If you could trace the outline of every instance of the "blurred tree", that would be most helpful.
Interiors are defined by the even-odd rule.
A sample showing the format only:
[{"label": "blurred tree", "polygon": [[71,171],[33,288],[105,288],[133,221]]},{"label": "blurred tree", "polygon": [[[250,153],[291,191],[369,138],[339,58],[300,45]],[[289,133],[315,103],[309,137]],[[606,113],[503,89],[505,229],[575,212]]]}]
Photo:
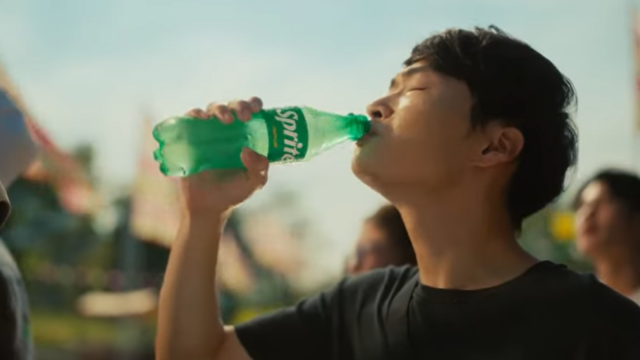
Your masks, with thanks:
[{"label": "blurred tree", "polygon": [[77,160],[80,165],[86,172],[88,174],[93,178],[94,153],[94,149],[92,145],[88,144],[81,144],[76,146],[72,152],[72,156]]},{"label": "blurred tree", "polygon": [[580,257],[575,250],[574,241],[570,237],[576,235],[566,227],[568,227],[569,215],[560,204],[555,203],[528,218],[523,225],[519,240],[522,246],[538,258],[565,264],[576,271],[591,271],[591,265]]},{"label": "blurred tree", "polygon": [[122,270],[124,265],[119,257],[122,253],[127,241],[134,240],[133,246],[137,247],[136,251],[139,255],[137,271],[141,273],[150,273],[158,275],[164,273],[168,259],[169,253],[169,249],[155,244],[154,242],[144,241],[135,237],[130,232],[131,198],[128,194],[115,200],[114,203],[118,216],[117,224],[112,235],[114,249],[112,261],[115,267]]},{"label": "blurred tree", "polygon": [[[105,265],[104,251],[100,237],[94,230],[92,214],[76,215],[68,213],[62,206],[55,189],[51,184],[45,181],[31,180],[20,178],[9,187],[8,194],[12,204],[12,214],[2,233],[2,238],[13,253],[22,270],[31,293],[31,301],[34,306],[51,306],[71,308],[75,298],[83,289],[76,287],[59,285],[73,285],[77,278],[75,269]],[[84,156],[83,166],[91,167],[91,146],[82,146],[78,152]],[[47,285],[34,280],[47,276]]]}]

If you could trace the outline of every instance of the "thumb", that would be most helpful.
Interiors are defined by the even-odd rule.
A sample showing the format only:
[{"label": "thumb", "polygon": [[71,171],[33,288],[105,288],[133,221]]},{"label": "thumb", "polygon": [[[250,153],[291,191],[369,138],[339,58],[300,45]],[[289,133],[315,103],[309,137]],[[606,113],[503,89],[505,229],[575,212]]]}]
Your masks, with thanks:
[{"label": "thumb", "polygon": [[243,163],[247,170],[247,175],[252,181],[256,181],[260,187],[266,183],[269,164],[268,159],[264,156],[263,156],[248,148],[243,148],[241,155],[241,159]]}]

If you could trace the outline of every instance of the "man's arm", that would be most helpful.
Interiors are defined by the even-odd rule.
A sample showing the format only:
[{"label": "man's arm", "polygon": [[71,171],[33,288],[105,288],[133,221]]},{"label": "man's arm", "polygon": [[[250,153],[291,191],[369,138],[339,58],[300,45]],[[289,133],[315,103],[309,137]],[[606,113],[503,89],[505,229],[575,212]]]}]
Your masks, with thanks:
[{"label": "man's arm", "polygon": [[[298,306],[256,319],[236,329],[225,327],[221,324],[216,287],[216,270],[219,246],[224,226],[232,209],[244,201],[254,192],[264,186],[267,180],[268,159],[248,149],[242,151],[242,161],[247,171],[207,171],[180,179],[182,217],[176,240],[173,245],[163,287],[160,294],[156,351],[158,360],[250,360],[252,356],[256,360],[276,358],[280,360],[299,359],[329,359],[332,335],[329,306],[336,297],[331,294],[320,295],[309,300],[301,302]],[[206,121],[232,122],[232,112],[241,121],[249,121],[252,113],[261,111],[262,103],[259,98],[252,98],[247,102],[241,101],[228,105],[210,104],[206,110],[194,109],[187,115]]]},{"label": "man's arm", "polygon": [[173,245],[165,280],[161,293],[156,351],[159,360],[187,359],[202,360],[252,360],[251,354],[257,360],[277,358],[281,360],[298,359],[330,359],[333,345],[332,338],[338,330],[331,318],[338,315],[336,311],[344,281],[333,289],[302,301],[293,307],[260,317],[239,326],[237,330],[232,327],[224,327],[220,320],[219,307],[215,286],[218,245],[226,219],[226,215],[219,218],[186,216],[182,221],[176,241]]},{"label": "man's arm", "polygon": [[[243,149],[241,156],[246,171],[207,171],[180,179],[182,217],[176,240],[173,245],[164,284],[160,294],[156,351],[159,360],[189,359],[194,360],[248,360],[249,358],[232,330],[224,328],[220,320],[216,284],[216,269],[219,244],[225,223],[232,209],[243,202],[253,193],[264,186],[267,180],[268,159],[248,149]],[[218,121],[229,124],[233,121],[233,115],[245,122],[251,119],[252,114],[262,110],[262,101],[258,98],[253,98],[248,101],[239,101],[228,105],[211,103],[206,110],[193,109],[186,115],[205,121]]]},{"label": "man's arm", "polygon": [[179,359],[210,360],[222,359],[237,360],[251,360],[237,339],[232,328],[224,328],[220,320],[216,286],[216,269],[219,242],[226,219],[226,215],[213,218],[208,214],[202,217],[185,215],[172,250],[160,299],[159,324],[156,345],[159,360]]}]

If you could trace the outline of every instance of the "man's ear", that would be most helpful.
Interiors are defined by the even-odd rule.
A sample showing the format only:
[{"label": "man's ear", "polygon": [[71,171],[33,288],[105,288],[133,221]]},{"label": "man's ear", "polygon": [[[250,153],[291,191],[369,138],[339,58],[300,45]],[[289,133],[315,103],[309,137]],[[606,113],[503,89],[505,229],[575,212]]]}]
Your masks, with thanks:
[{"label": "man's ear", "polygon": [[520,130],[511,126],[506,126],[495,122],[487,125],[482,131],[483,135],[478,148],[478,152],[475,157],[474,162],[477,166],[484,167],[488,167],[503,163],[515,161],[521,152],[524,145],[524,138]]}]

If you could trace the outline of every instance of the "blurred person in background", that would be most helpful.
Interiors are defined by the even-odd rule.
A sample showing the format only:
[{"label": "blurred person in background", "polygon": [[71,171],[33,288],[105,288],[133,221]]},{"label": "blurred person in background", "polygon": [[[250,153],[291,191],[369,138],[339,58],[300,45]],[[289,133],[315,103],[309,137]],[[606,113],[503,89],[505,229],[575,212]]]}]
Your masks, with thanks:
[{"label": "blurred person in background", "polygon": [[[351,169],[360,180],[394,204],[401,214],[417,256],[418,267],[388,267],[345,279],[329,290],[313,296],[293,306],[229,328],[221,324],[215,288],[218,249],[224,225],[233,209],[266,184],[269,160],[246,148],[240,155],[247,170],[221,180],[229,172],[209,171],[180,179],[183,217],[171,253],[160,298],[156,347],[159,360],[197,359],[212,360],[445,359],[626,359],[640,360],[640,308],[593,277],[575,273],[564,266],[535,258],[520,247],[517,238],[524,219],[545,207],[563,191],[566,173],[576,160],[577,136],[570,113],[576,97],[571,82],[546,58],[526,44],[493,27],[470,30],[452,29],[437,33],[415,46],[401,70],[393,79],[387,93],[367,106],[373,130],[357,142]],[[205,109],[193,109],[187,114],[205,121],[233,122],[233,113],[243,122],[264,107],[259,97],[227,104],[213,103]]]},{"label": "blurred person in background", "polygon": [[584,184],[578,193],[575,201],[577,237],[577,248],[580,253],[590,259],[593,263],[597,277],[604,283],[620,293],[640,304],[640,177],[633,173],[621,170],[609,169],[600,172]]},{"label": "blurred person in background", "polygon": [[356,275],[376,269],[383,268],[388,266],[417,265],[416,258],[410,239],[400,213],[394,205],[385,205],[380,208],[370,217],[363,223],[359,237],[357,242],[355,251],[348,263],[346,271],[348,275]]},{"label": "blurred person in background", "polygon": [[[29,310],[26,292],[20,272],[13,258],[0,238],[0,359],[20,360],[33,359],[33,347],[29,322]],[[35,160],[37,153],[36,146],[31,138],[22,113],[5,92],[0,89],[0,226],[6,221],[10,213],[10,203],[4,186],[8,186]]]}]

